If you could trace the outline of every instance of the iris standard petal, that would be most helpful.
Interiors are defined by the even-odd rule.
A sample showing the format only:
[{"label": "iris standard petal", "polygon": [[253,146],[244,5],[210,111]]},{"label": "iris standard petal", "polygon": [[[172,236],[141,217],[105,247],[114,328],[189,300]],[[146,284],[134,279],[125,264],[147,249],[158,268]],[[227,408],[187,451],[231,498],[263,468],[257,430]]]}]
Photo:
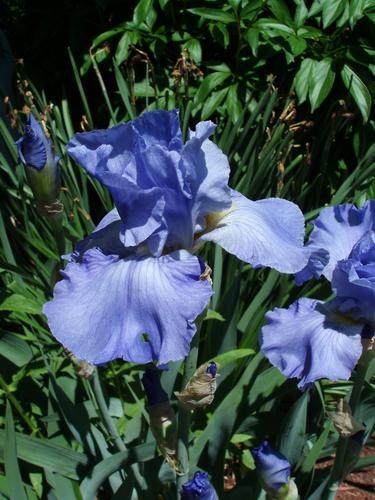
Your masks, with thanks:
[{"label": "iris standard petal", "polygon": [[184,181],[185,179],[184,191],[191,200],[191,208],[193,224],[194,224],[193,231],[195,230],[195,224],[201,225],[203,221],[203,217],[209,213],[223,210],[229,208],[231,204],[230,191],[228,184],[230,169],[228,160],[226,156],[208,137],[213,133],[215,126],[211,121],[197,123],[196,132],[190,132],[190,136],[181,153],[181,170]]},{"label": "iris standard petal", "polygon": [[333,273],[332,282],[332,288],[340,302],[340,311],[345,314],[349,314],[353,318],[367,323],[374,324],[375,318],[375,263],[362,265],[351,259],[347,260],[339,261]]},{"label": "iris standard petal", "polygon": [[64,346],[80,358],[96,364],[104,363],[117,358],[122,358],[130,362],[145,363],[155,361],[160,365],[185,357],[189,350],[189,344],[196,330],[194,320],[202,312],[212,293],[211,286],[207,280],[201,280],[202,267],[199,259],[184,251],[176,252],[159,258],[134,256],[122,259],[114,255],[105,255],[98,249],[91,249],[84,254],[80,262],[70,262],[63,273],[64,279],[55,285],[54,298],[43,307],[53,334]]},{"label": "iris standard petal", "polygon": [[183,143],[179,119],[179,113],[178,108],[170,111],[160,110],[145,113],[138,118],[132,121],[133,127],[141,137],[146,147],[157,144],[171,150],[179,151],[182,147]]},{"label": "iris standard petal", "polygon": [[331,380],[348,379],[362,352],[361,335],[363,324],[359,324],[335,313],[329,305],[311,299],[303,298],[295,302],[287,309],[277,308],[266,314],[267,325],[262,328],[260,338],[261,350],[271,363],[275,366],[288,378],[297,378],[301,379],[298,385],[302,390],[317,379],[326,378]]},{"label": "iris standard petal", "polygon": [[207,217],[207,228],[199,240],[212,241],[220,245],[227,251],[255,267],[268,266],[285,273],[294,273],[301,269],[307,263],[308,255],[303,247],[304,225],[303,215],[298,207],[291,202],[277,198],[272,198],[256,201],[252,201],[232,189],[232,206],[227,210],[220,213],[214,213]]},{"label": "iris standard petal", "polygon": [[[322,264],[321,260],[317,259],[315,261],[317,265],[314,272],[309,272],[309,269],[304,269],[298,278],[298,282],[301,283],[307,279],[314,277],[318,277],[322,274],[329,280],[331,280],[333,271],[338,261],[344,259],[348,258],[354,246],[367,231],[374,229],[375,219],[375,199],[365,203],[363,207],[359,209],[350,204],[346,204],[329,207],[323,209],[320,214],[312,223],[314,227],[307,244],[307,248],[314,253],[320,249],[328,250],[329,256],[329,262],[322,268]],[[309,266],[311,271],[311,265],[314,263],[310,261]]]}]

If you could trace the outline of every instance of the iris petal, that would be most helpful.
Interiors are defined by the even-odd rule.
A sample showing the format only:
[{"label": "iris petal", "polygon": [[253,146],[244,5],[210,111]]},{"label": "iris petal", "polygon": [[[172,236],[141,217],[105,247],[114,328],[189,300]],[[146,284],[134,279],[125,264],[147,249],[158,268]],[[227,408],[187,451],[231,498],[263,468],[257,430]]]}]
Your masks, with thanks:
[{"label": "iris petal", "polygon": [[[322,274],[329,280],[331,280],[333,271],[338,261],[344,259],[348,258],[354,246],[367,231],[374,229],[375,213],[375,200],[370,200],[360,210],[351,204],[339,205],[323,209],[320,214],[312,223],[314,227],[308,242],[307,247],[315,257],[316,266],[314,266],[314,262],[310,261],[307,268],[303,269],[296,278],[299,284],[313,277],[317,278]],[[329,254],[328,263],[322,265],[321,259],[317,258],[319,254],[319,249],[326,250]]]},{"label": "iris petal", "polygon": [[318,301],[305,298],[301,298],[286,309],[276,309],[266,314],[267,325],[262,328],[260,339],[261,349],[270,362],[275,366],[287,377],[301,379],[298,386],[302,389],[318,379],[327,378],[331,380],[348,379],[362,352],[361,339],[362,324],[358,324],[347,320],[334,313],[329,305],[324,305]]},{"label": "iris petal", "polygon": [[231,204],[230,195],[230,190],[228,183],[230,169],[227,157],[208,137],[213,133],[215,126],[211,121],[198,123],[195,132],[190,132],[190,136],[181,153],[181,169],[183,177],[185,181],[185,187],[184,191],[191,200],[191,205],[192,219],[194,224],[200,224],[203,217],[211,212],[220,211],[229,208]]},{"label": "iris petal", "polygon": [[[232,207],[221,214],[212,214],[216,227],[202,235],[200,239],[204,241],[212,241],[219,244],[227,251],[255,267],[264,266],[269,266],[281,272],[292,273],[296,272],[304,266],[309,258],[303,247],[304,223],[303,215],[296,205],[286,200],[275,198],[256,201],[251,201],[236,191],[232,191]],[[207,222],[210,226],[210,218]]]},{"label": "iris petal", "polygon": [[159,258],[134,256],[122,259],[114,255],[105,255],[98,249],[91,249],[84,254],[80,262],[70,262],[64,272],[64,279],[55,286],[53,299],[44,306],[44,311],[47,316],[52,333],[63,345],[77,356],[92,363],[99,364],[118,358],[133,362],[144,363],[155,361],[160,365],[183,358],[189,352],[189,344],[196,330],[194,320],[202,312],[212,293],[211,286],[208,281],[199,279],[202,271],[200,261],[195,257],[184,251],[176,252]]}]

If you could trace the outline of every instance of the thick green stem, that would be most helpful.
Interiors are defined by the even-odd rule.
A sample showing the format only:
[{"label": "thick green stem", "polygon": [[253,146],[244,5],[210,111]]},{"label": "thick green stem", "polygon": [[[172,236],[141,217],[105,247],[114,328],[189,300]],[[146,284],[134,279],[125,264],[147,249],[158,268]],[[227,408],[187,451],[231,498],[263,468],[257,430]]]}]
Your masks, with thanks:
[{"label": "thick green stem", "polygon": [[109,433],[114,441],[119,451],[125,451],[126,449],[125,444],[119,435],[110,415],[103,393],[98,373],[98,369],[95,369],[93,376],[93,390],[97,404],[99,408],[101,415]]},{"label": "thick green stem", "polygon": [[[343,438],[341,437],[338,442],[336,450],[336,455],[335,460],[327,486],[327,500],[333,500],[335,497],[340,484],[344,478],[345,469],[347,457],[348,440],[351,438]],[[358,406],[368,367],[367,357],[363,356],[358,365],[349,403],[351,409],[354,417],[355,417],[358,412]]]},{"label": "thick green stem", "polygon": [[[191,411],[184,409],[180,404],[178,414],[178,435],[177,452],[178,466],[181,470],[181,472],[177,477],[177,498],[180,498],[180,492],[182,485],[188,480],[189,468],[189,454],[188,450],[189,446],[189,438],[191,415]],[[181,390],[183,390],[194,373],[197,366],[199,344],[200,330],[201,322],[197,321],[197,331],[192,341],[190,351],[184,363],[184,373],[181,385]]]}]

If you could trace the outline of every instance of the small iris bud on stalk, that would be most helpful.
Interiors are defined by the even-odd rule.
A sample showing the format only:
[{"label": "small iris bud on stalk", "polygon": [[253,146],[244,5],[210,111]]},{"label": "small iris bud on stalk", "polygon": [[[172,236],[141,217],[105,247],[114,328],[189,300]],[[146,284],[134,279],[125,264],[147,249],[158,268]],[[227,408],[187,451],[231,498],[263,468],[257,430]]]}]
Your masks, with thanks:
[{"label": "small iris bud on stalk", "polygon": [[62,211],[61,205],[58,200],[60,188],[60,179],[58,163],[59,157],[54,154],[52,142],[47,136],[41,125],[36,120],[33,115],[29,113],[24,129],[24,135],[16,142],[20,160],[25,165],[27,177],[35,197],[36,202],[39,210],[42,215],[47,215]]},{"label": "small iris bud on stalk", "polygon": [[184,409],[189,410],[193,410],[199,407],[203,407],[209,405],[213,402],[214,396],[216,390],[217,384],[216,380],[218,376],[218,365],[214,362],[209,362],[199,367],[190,379],[182,392],[174,392],[177,398]]},{"label": "small iris bud on stalk", "polygon": [[206,472],[197,471],[192,479],[188,481],[182,485],[181,496],[181,500],[193,500],[197,499],[204,500],[219,500],[216,492],[209,480],[208,475]]},{"label": "small iris bud on stalk", "polygon": [[348,438],[345,460],[342,473],[342,478],[346,477],[356,463],[363,447],[365,434],[365,426],[357,422],[354,418],[348,402],[344,399],[340,399],[337,404],[337,411],[329,413],[329,416],[333,423],[336,430],[342,438]]},{"label": "small iris bud on stalk", "polygon": [[37,207],[39,213],[48,219],[54,231],[60,254],[64,253],[62,229],[62,218],[63,206],[59,200],[60,184],[60,176],[58,164],[59,157],[54,154],[52,142],[40,123],[29,112],[26,122],[23,135],[16,143],[20,160],[25,165],[28,182],[33,192]]},{"label": "small iris bud on stalk", "polygon": [[159,370],[151,369],[145,372],[142,378],[142,382],[148,401],[148,410],[150,417],[150,428],[160,451],[171,467],[176,468],[177,460],[176,456],[177,436],[177,424],[174,410],[170,404],[168,396],[161,386]]},{"label": "small iris bud on stalk", "polygon": [[295,482],[290,477],[291,467],[287,459],[277,451],[273,450],[267,441],[263,441],[259,447],[253,449],[252,452],[262,487],[267,493],[269,499],[292,500],[296,500],[299,498],[297,488]]}]

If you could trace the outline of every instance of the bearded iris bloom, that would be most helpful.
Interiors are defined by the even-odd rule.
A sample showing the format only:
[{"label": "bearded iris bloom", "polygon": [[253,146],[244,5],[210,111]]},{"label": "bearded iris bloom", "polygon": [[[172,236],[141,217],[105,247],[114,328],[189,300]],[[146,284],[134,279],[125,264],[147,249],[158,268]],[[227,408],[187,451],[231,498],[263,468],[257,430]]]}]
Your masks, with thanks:
[{"label": "bearded iris bloom", "polygon": [[308,259],[303,245],[304,223],[302,212],[292,202],[275,198],[253,202],[228,187],[229,167],[227,158],[217,146],[208,139],[216,127],[210,122],[201,122],[183,144],[179,123],[178,110],[149,112],[130,122],[121,124],[110,129],[76,134],[67,147],[69,155],[111,191],[116,207],[100,223],[94,232],[79,244],[63,274],[64,279],[56,285],[53,299],[44,308],[52,333],[66,347],[76,355],[93,363],[104,363],[116,358],[139,363],[155,362],[160,365],[185,357],[196,328],[194,320],[204,309],[212,293],[211,281],[204,278],[204,264],[192,253],[206,241],[216,242],[229,252],[255,267],[270,266],[282,272],[295,273],[305,266]]},{"label": "bearded iris bloom", "polygon": [[375,322],[375,200],[370,200],[360,209],[348,204],[325,208],[313,223],[314,227],[307,246],[311,254],[307,266],[296,277],[298,283],[302,282],[313,277],[317,278],[323,274],[331,283],[335,298],[326,302],[305,298],[299,299],[287,309],[275,309],[265,315],[268,323],[262,330],[260,340],[262,351],[274,366],[278,367],[283,374],[290,378],[295,377],[300,378],[299,387],[303,389],[316,380],[323,378],[333,380],[349,378],[362,353],[366,339],[373,339]]}]

